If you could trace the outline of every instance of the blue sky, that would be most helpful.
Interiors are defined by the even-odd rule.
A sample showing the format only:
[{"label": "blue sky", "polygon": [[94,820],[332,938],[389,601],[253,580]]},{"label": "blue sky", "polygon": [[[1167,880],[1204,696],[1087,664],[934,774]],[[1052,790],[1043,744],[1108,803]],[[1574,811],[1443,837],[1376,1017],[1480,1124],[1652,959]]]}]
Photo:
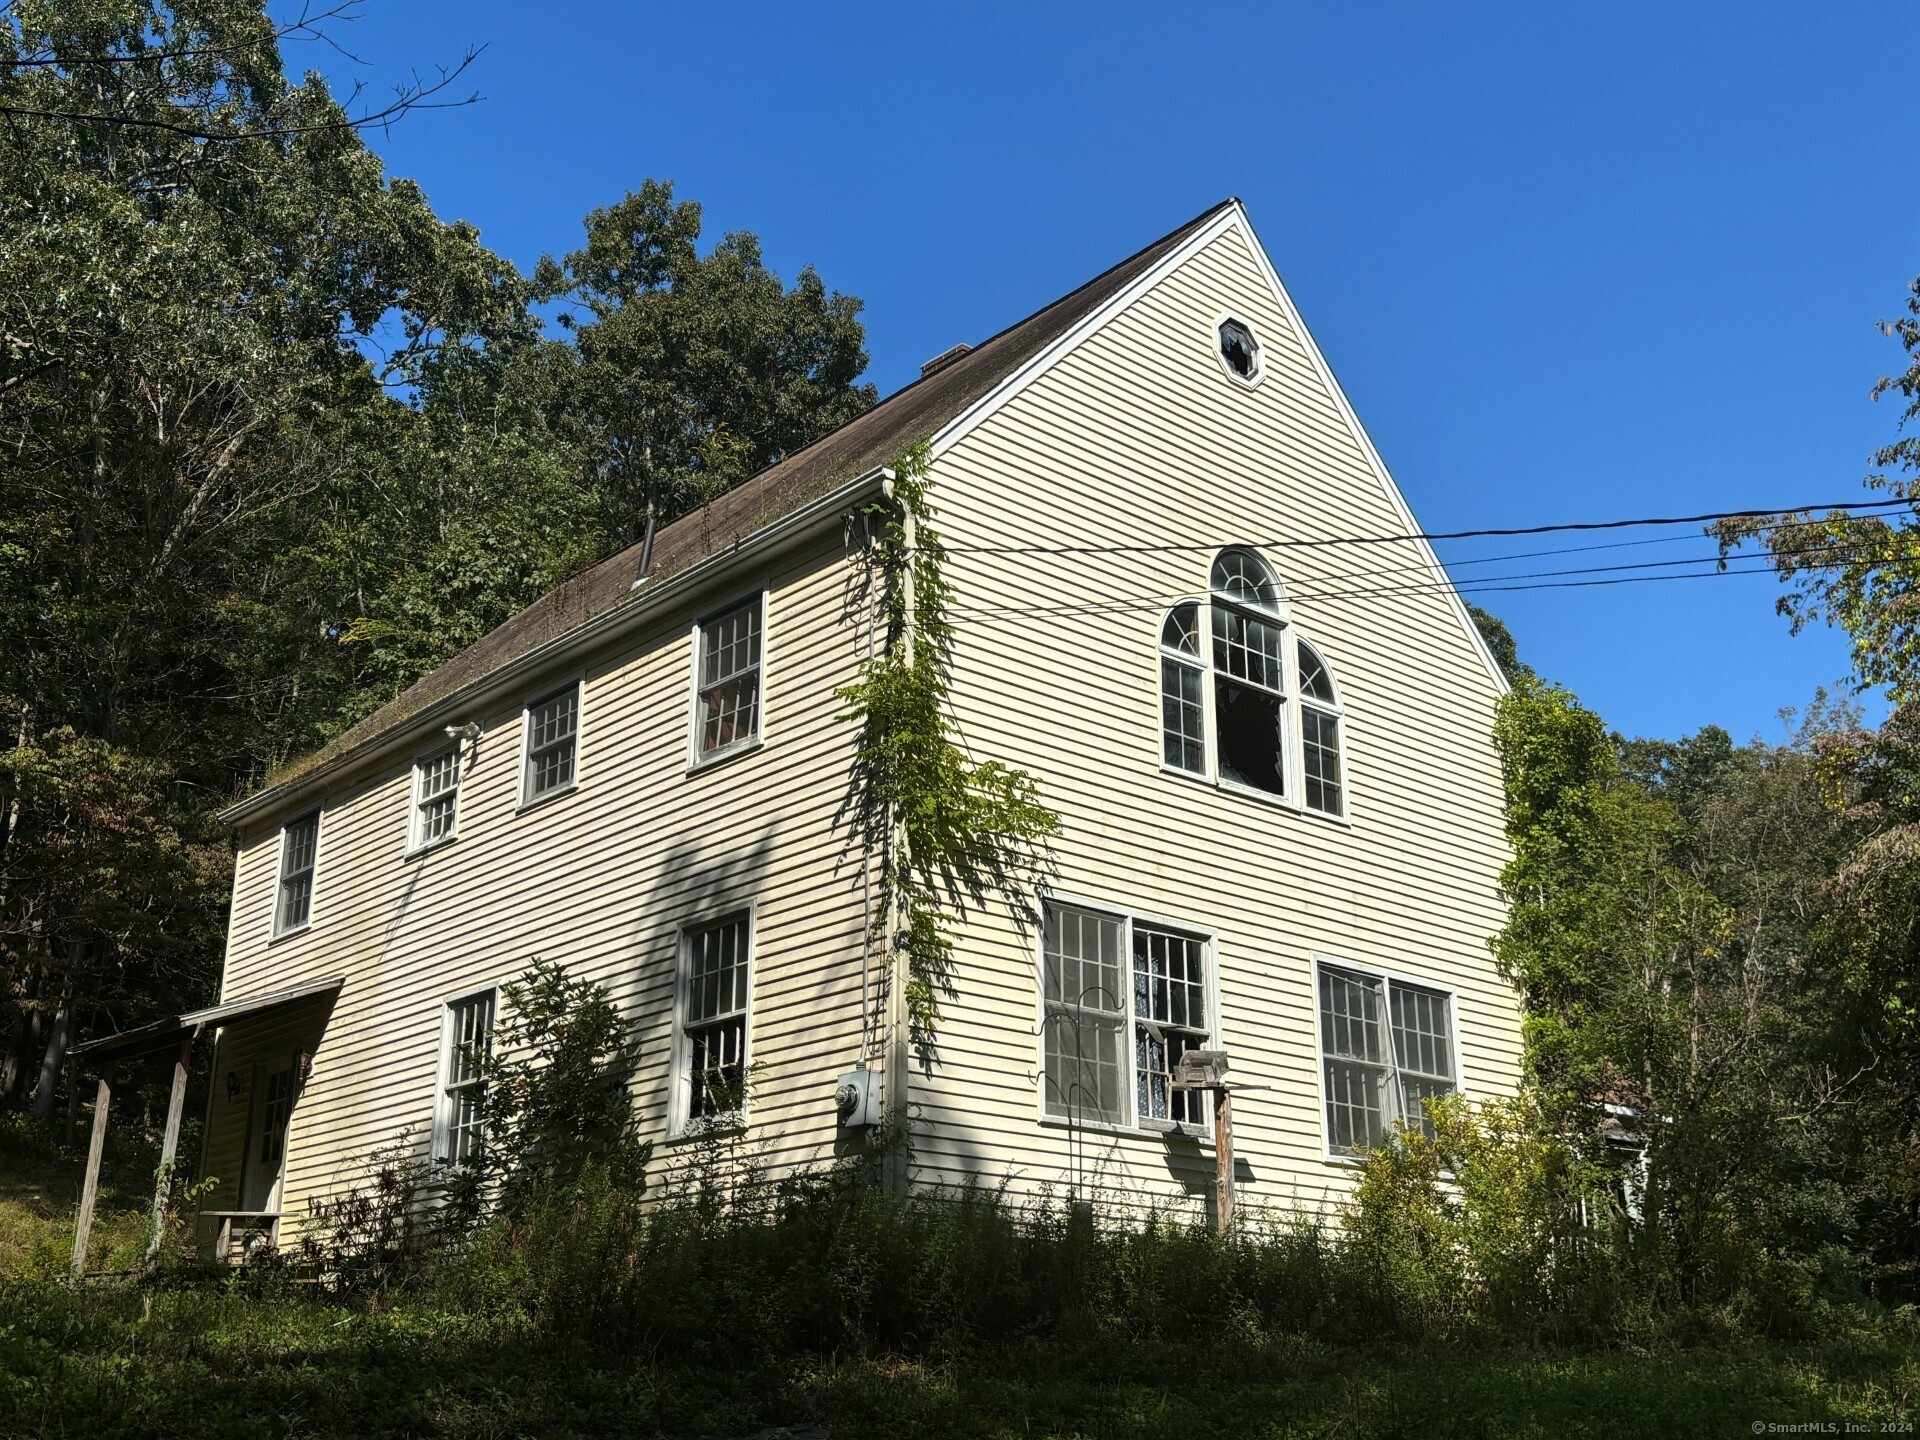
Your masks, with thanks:
[{"label": "blue sky", "polygon": [[[1920,91],[1908,82],[1920,7],[1606,4],[675,6],[555,0],[533,9],[492,0],[375,0],[338,38],[363,64],[316,46],[294,46],[290,63],[379,88],[482,43],[475,107],[415,116],[372,142],[390,164],[522,267],[578,244],[581,217],[652,175],[705,205],[709,234],[754,229],[785,276],[812,262],[830,285],[865,298],[873,378],[884,394],[911,380],[923,358],[1001,329],[1227,195],[1237,195],[1421,522],[1432,531],[1713,510],[1850,497],[1898,415],[1867,391],[1901,356],[1874,323],[1897,312],[1920,265],[1920,191],[1910,173]],[[1781,735],[1777,713],[1846,673],[1842,638],[1825,630],[1790,638],[1767,577],[1486,595],[1529,659],[1629,733],[1674,735],[1716,721],[1740,737]],[[1443,546],[1450,562],[1530,547],[1508,543]],[[1703,541],[1658,546],[1662,556],[1711,553]]]}]

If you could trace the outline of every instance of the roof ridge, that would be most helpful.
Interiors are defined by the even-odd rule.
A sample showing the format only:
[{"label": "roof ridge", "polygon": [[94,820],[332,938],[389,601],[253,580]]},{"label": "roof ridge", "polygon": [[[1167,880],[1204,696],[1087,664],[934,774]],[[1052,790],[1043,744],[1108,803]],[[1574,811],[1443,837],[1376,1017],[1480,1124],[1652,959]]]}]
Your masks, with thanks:
[{"label": "roof ridge", "polygon": [[660,583],[738,544],[859,475],[889,462],[906,447],[930,436],[1022,370],[1191,235],[1240,202],[1229,196],[1039,309],[994,333],[958,359],[910,382],[851,419],[655,531],[651,586],[636,591],[630,573],[646,541],[637,541],[579,570],[318,749],[269,777],[266,784],[226,813],[252,812],[269,794],[293,787],[388,739],[428,710],[479,685],[503,667],[653,592]]}]

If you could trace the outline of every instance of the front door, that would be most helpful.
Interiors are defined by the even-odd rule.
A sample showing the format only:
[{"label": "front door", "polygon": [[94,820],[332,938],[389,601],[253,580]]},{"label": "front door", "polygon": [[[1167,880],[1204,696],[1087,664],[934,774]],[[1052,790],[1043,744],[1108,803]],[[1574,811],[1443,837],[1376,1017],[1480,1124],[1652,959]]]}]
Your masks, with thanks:
[{"label": "front door", "polygon": [[258,1067],[255,1072],[256,1094],[251,1111],[247,1152],[243,1170],[241,1209],[252,1211],[273,1211],[277,1206],[286,1134],[294,1097],[294,1071],[291,1066],[270,1072]]}]

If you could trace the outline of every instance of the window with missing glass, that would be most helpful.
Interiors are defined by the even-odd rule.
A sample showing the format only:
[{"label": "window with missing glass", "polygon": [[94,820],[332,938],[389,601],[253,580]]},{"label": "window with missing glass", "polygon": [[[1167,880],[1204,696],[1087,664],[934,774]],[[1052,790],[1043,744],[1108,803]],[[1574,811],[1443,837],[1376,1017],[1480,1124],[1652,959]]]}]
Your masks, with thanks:
[{"label": "window with missing glass", "polygon": [[752,600],[714,616],[698,625],[696,641],[696,676],[695,753],[700,760],[742,748],[757,740],[760,732],[763,596],[755,596]]},{"label": "window with missing glass", "polygon": [[1204,1129],[1210,1124],[1207,1095],[1173,1087],[1180,1060],[1190,1049],[1207,1048],[1213,1039],[1211,945],[1205,934],[1120,912],[1048,900],[1044,908],[1042,943],[1042,1112],[1049,1118],[1079,1124]]},{"label": "window with missing glass", "polygon": [[1298,808],[1345,819],[1348,793],[1344,762],[1344,711],[1329,664],[1317,649],[1293,637],[1289,607],[1277,576],[1262,556],[1247,546],[1221,550],[1211,567],[1207,595],[1178,602],[1163,614],[1158,647],[1162,769],[1274,798]]},{"label": "window with missing glass", "polygon": [[744,1116],[748,1062],[751,965],[751,915],[743,912],[681,931],[675,1123],[678,1130],[738,1120]]},{"label": "window with missing glass", "polygon": [[487,1062],[490,1058],[496,1006],[496,991],[490,988],[451,1002],[443,1007],[438,1096],[435,1124],[434,1159],[441,1164],[460,1165],[479,1159],[485,1139],[484,1112]]},{"label": "window with missing glass", "polygon": [[1286,623],[1277,581],[1260,557],[1246,549],[1229,549],[1216,560],[1210,578],[1210,612],[1218,773],[1222,780],[1278,796],[1286,793],[1286,698],[1283,646]]},{"label": "window with missing glass", "polygon": [[1223,366],[1232,377],[1248,385],[1256,384],[1261,377],[1262,363],[1261,349],[1250,326],[1237,318],[1222,319],[1217,328],[1218,353]]},{"label": "window with missing glass", "polygon": [[274,922],[274,934],[285,934],[304,928],[310,923],[317,858],[317,840],[321,813],[315,811],[287,824],[281,831],[278,879]]},{"label": "window with missing glass", "polygon": [[528,705],[524,716],[525,748],[523,767],[522,804],[570,789],[576,783],[581,687],[577,681]]},{"label": "window with missing glass", "polygon": [[1334,1155],[1355,1155],[1378,1145],[1400,1123],[1432,1136],[1433,1128],[1424,1103],[1458,1090],[1454,1037],[1453,997],[1444,991],[1357,969],[1323,963],[1318,968],[1320,1031],[1328,1145]]},{"label": "window with missing glass", "polygon": [[413,804],[408,847],[411,851],[424,849],[451,838],[455,831],[462,762],[459,748],[453,747],[416,761],[414,768]]}]

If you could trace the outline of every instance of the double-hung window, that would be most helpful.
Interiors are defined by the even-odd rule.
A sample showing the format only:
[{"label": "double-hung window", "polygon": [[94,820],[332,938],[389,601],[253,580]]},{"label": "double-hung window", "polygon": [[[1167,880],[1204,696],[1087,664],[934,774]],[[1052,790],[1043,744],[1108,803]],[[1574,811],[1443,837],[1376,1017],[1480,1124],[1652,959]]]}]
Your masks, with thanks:
[{"label": "double-hung window", "polygon": [[573,787],[576,778],[581,686],[577,681],[527,706],[525,718],[525,746],[522,793],[522,805]]},{"label": "double-hung window", "polygon": [[1043,1115],[1068,1122],[1159,1128],[1208,1126],[1208,1103],[1204,1093],[1172,1088],[1181,1057],[1191,1049],[1206,1048],[1213,1035],[1209,941],[1202,934],[1121,913],[1050,901],[1045,904],[1042,943],[1042,1021]]},{"label": "double-hung window", "polygon": [[484,1113],[486,1064],[490,1056],[496,1004],[496,991],[489,989],[446,1004],[443,1014],[434,1157],[441,1164],[458,1165],[473,1161],[481,1155],[485,1132]]},{"label": "double-hung window", "polygon": [[451,838],[455,831],[462,762],[461,749],[457,746],[416,761],[414,769],[413,803],[408,848],[413,851],[424,849]]},{"label": "double-hung window", "polygon": [[281,833],[278,880],[273,931],[277,936],[307,927],[311,917],[320,813],[316,811],[286,824]]},{"label": "double-hung window", "polygon": [[741,748],[757,740],[760,732],[763,609],[763,596],[757,595],[750,600],[701,622],[697,629],[696,669],[695,757],[699,760]]},{"label": "double-hung window", "polygon": [[676,1052],[675,1128],[682,1131],[704,1124],[725,1123],[743,1118],[745,1105],[749,1039],[751,915],[743,911],[720,920],[682,930],[680,944],[679,1042]]},{"label": "double-hung window", "polygon": [[1396,1123],[1433,1134],[1423,1102],[1453,1093],[1459,1088],[1454,1045],[1453,998],[1447,992],[1323,962],[1318,968],[1319,1007],[1328,1144],[1334,1154],[1356,1154],[1380,1144]]}]

